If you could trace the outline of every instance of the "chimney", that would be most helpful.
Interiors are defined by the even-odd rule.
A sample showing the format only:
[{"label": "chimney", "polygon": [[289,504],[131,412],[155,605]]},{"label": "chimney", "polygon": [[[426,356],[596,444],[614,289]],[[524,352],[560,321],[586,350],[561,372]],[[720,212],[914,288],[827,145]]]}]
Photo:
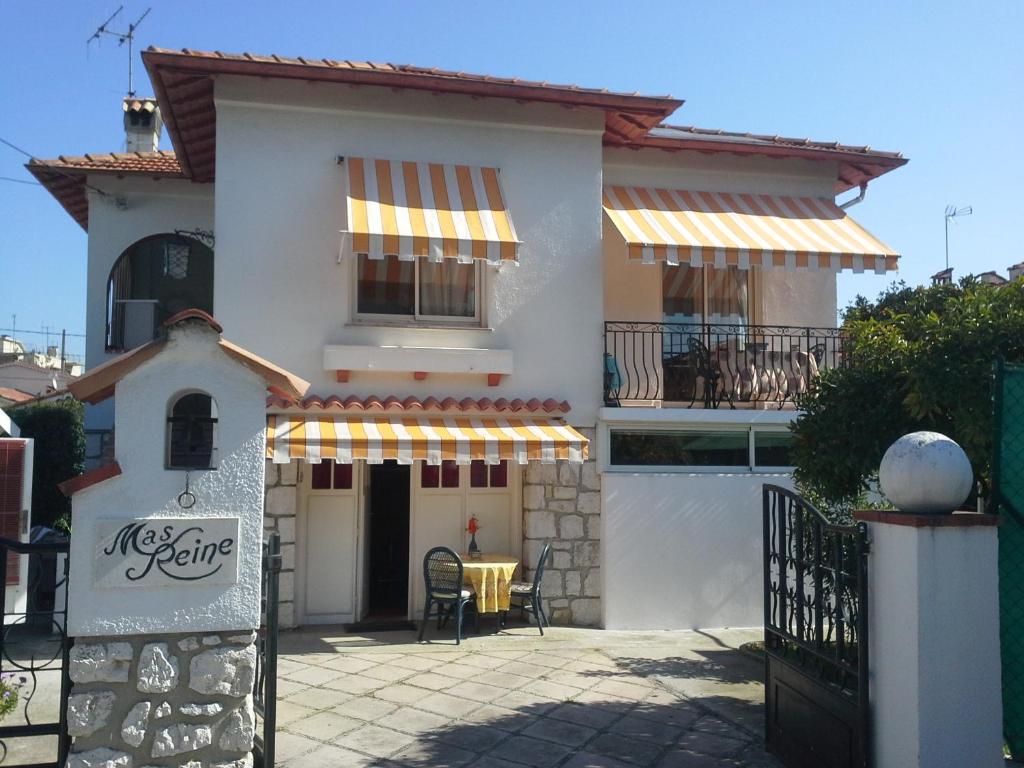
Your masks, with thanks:
[{"label": "chimney", "polygon": [[1012,281],[1024,275],[1024,262],[1020,262],[1009,267],[1008,270],[1009,280]]},{"label": "chimney", "polygon": [[126,152],[153,152],[157,150],[162,126],[162,120],[156,99],[150,98],[142,98],[128,97],[123,100],[124,124],[126,136]]}]

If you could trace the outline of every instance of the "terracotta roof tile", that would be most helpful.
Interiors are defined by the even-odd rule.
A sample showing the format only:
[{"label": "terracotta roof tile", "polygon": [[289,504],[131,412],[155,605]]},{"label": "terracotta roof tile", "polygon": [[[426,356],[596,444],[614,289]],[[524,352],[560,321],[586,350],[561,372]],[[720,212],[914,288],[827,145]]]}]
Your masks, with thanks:
[{"label": "terracotta roof tile", "polygon": [[499,398],[495,400],[488,398],[479,399],[429,396],[423,399],[413,396],[402,399],[394,396],[380,397],[373,395],[363,398],[354,395],[343,398],[334,394],[326,398],[312,394],[296,402],[273,395],[267,398],[267,408],[297,408],[304,410],[350,412],[379,412],[402,413],[440,412],[449,413],[567,413],[572,409],[567,401],[558,401],[552,398],[543,399],[532,398],[528,400]]},{"label": "terracotta roof tile", "polygon": [[707,140],[717,140],[722,142],[754,144],[767,144],[783,147],[806,148],[828,151],[859,154],[898,159],[903,157],[901,153],[875,150],[868,146],[846,145],[836,141],[814,141],[808,138],[783,137],[778,135],[758,134],[701,128],[693,126],[681,126],[666,124],[660,124],[649,133],[650,138],[701,138]]},{"label": "terracotta roof tile", "polygon": [[35,398],[36,396],[32,394],[15,388],[0,386],[0,399],[8,400],[14,403],[21,403]]},{"label": "terracotta roof tile", "polygon": [[55,159],[32,159],[25,167],[58,201],[83,228],[88,230],[88,199],[86,193],[86,175],[97,174],[121,176],[128,175],[138,175],[156,178],[185,178],[174,152],[160,150],[155,152],[109,153],[92,153],[80,156],[60,156]]}]

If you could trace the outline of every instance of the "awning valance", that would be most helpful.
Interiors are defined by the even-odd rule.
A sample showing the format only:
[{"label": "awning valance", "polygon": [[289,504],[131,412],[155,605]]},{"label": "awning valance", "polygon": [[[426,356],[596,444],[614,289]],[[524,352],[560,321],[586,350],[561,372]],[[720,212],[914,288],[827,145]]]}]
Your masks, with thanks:
[{"label": "awning valance", "polygon": [[477,258],[496,265],[504,261],[517,262],[519,242],[505,203],[497,169],[492,168],[347,157],[345,161],[348,180],[348,245],[352,252],[376,259],[392,256],[408,260],[423,256],[436,262],[450,257],[466,264]]},{"label": "awning valance", "polygon": [[859,225],[831,200],[808,197],[686,191],[636,187],[608,186],[604,187],[603,208],[628,245],[629,258],[644,262],[748,268],[752,266],[798,269],[873,271],[880,273],[897,268],[898,255]]},{"label": "awning valance", "polygon": [[588,456],[588,440],[572,427],[553,421],[475,417],[457,418],[428,417],[344,417],[268,414],[266,457],[276,463],[288,463],[295,458],[315,464],[328,458],[344,464],[360,459],[374,464],[391,459],[407,465],[418,459],[434,465],[448,459],[464,465],[479,459],[491,464],[506,460],[523,464],[533,460],[551,464],[560,459],[581,464]]}]

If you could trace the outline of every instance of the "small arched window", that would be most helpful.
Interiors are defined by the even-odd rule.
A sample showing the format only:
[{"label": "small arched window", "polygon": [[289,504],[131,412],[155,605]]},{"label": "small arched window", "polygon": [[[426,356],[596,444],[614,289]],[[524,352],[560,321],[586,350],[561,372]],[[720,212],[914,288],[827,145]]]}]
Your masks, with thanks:
[{"label": "small arched window", "polygon": [[167,469],[216,469],[217,414],[216,403],[210,395],[202,392],[189,392],[179,396],[171,404],[167,421]]}]

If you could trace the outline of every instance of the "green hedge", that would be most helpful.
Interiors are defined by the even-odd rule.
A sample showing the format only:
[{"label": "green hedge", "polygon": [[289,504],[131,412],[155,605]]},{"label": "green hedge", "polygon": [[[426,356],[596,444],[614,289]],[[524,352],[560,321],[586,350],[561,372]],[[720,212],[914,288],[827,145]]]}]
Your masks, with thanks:
[{"label": "green hedge", "polygon": [[85,452],[85,436],[82,404],[70,398],[62,400],[30,405],[12,409],[9,415],[20,428],[22,437],[34,439],[32,509],[31,525],[45,525],[68,530],[70,518],[70,499],[64,496],[56,485],[84,472]]}]

